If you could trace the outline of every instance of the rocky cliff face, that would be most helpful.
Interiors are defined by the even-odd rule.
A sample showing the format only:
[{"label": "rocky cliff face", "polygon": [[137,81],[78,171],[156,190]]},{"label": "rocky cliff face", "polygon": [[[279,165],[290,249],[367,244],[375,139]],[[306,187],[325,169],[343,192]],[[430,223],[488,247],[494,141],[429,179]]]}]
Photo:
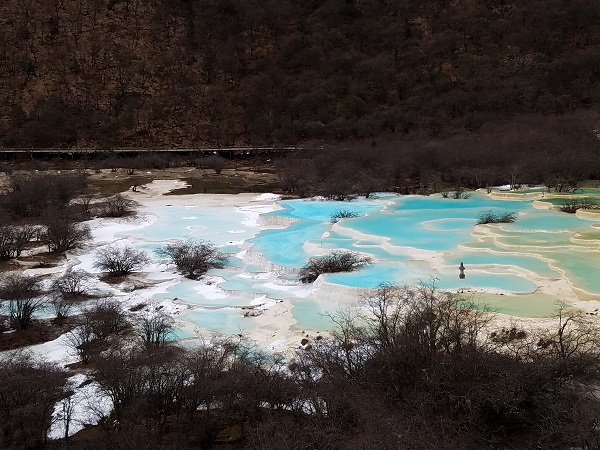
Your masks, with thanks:
[{"label": "rocky cliff face", "polygon": [[463,1],[397,1],[319,0],[300,2],[289,0],[8,0],[0,3],[0,138],[2,146],[174,146],[340,140],[370,138],[383,134],[454,135],[526,113],[561,114],[570,110],[594,107],[600,98],[600,7],[595,0]]}]

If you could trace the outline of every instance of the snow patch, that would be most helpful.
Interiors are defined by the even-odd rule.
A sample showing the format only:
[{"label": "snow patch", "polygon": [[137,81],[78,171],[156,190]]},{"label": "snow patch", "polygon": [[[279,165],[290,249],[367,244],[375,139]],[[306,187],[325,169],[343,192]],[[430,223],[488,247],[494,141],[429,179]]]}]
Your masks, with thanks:
[{"label": "snow patch", "polygon": [[255,201],[275,201],[280,199],[281,197],[280,195],[272,193],[264,193],[259,195],[254,198]]},{"label": "snow patch", "polygon": [[64,438],[67,433],[69,437],[78,432],[88,425],[96,425],[103,418],[108,416],[113,409],[113,405],[112,401],[107,394],[103,391],[98,383],[93,381],[86,374],[78,374],[71,377],[67,380],[66,391],[73,391],[73,394],[55,404],[53,416],[52,424],[48,433],[48,438],[53,439],[59,439]]}]

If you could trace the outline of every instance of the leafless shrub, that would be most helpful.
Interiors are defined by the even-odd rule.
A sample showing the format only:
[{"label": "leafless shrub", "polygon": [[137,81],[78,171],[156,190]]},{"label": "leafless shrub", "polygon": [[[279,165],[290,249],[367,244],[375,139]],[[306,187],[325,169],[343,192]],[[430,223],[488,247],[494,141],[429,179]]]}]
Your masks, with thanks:
[{"label": "leafless shrub", "polygon": [[349,201],[354,200],[357,196],[354,194],[351,180],[346,177],[342,177],[335,179],[326,179],[324,183],[323,190],[323,194],[326,198],[330,200],[341,201]]},{"label": "leafless shrub", "polygon": [[115,246],[107,246],[96,251],[95,258],[94,267],[106,272],[112,276],[124,276],[140,269],[149,262],[149,258],[146,252],[127,246],[123,247]]},{"label": "leafless shrub", "polygon": [[97,355],[94,362],[95,374],[101,390],[111,399],[113,406],[113,414],[121,421],[128,421],[133,424],[142,421],[163,418],[169,415],[185,412],[183,407],[189,400],[182,395],[190,381],[190,373],[179,356],[181,350],[171,347],[162,347],[158,349],[145,349],[137,347],[114,347]]},{"label": "leafless shrub", "polygon": [[598,345],[600,338],[600,331],[596,323],[592,320],[584,315],[583,311],[570,308],[563,302],[558,302],[556,316],[556,327],[549,329],[547,333],[539,336],[538,347],[539,351],[548,352],[561,359],[572,359],[584,357],[586,359],[595,355],[596,357],[600,356],[600,349]]},{"label": "leafless shrub", "polygon": [[334,212],[330,215],[330,222],[332,223],[336,223],[340,220],[346,218],[356,218],[361,216],[358,212],[351,210],[345,209],[341,209]]},{"label": "leafless shrub", "polygon": [[185,241],[179,241],[165,246],[156,251],[157,256],[168,257],[171,261],[184,276],[191,279],[199,278],[209,270],[215,268],[223,268],[227,261],[227,256],[216,249],[212,243],[202,241],[189,240]]},{"label": "leafless shrub", "polygon": [[84,190],[87,185],[87,179],[84,174],[66,175],[40,175],[21,174],[10,176],[10,190],[4,199],[7,210],[16,217],[38,217],[48,208],[65,208],[73,198]]},{"label": "leafless shrub", "polygon": [[93,307],[87,310],[84,315],[92,325],[95,335],[102,340],[112,334],[119,334],[129,329],[131,325],[125,313],[117,301],[106,299],[100,301]]},{"label": "leafless shrub", "polygon": [[91,218],[93,211],[93,207],[94,195],[90,194],[84,194],[86,195],[79,196],[73,206],[75,208],[79,208],[81,215],[86,218]]},{"label": "leafless shrub", "polygon": [[4,301],[9,313],[10,324],[13,329],[21,330],[29,327],[33,320],[34,313],[42,308],[45,304],[46,300],[43,294],[41,279],[37,277],[20,274],[12,274],[3,276],[0,280],[0,299]]},{"label": "leafless shrub", "polygon": [[77,356],[83,364],[88,364],[93,357],[100,351],[100,345],[93,333],[93,329],[89,323],[84,321],[75,328],[68,332],[66,338],[66,346],[74,356]]},{"label": "leafless shrub", "polygon": [[88,285],[91,275],[83,270],[75,270],[69,269],[61,276],[52,282],[50,293],[50,301],[55,313],[57,321],[61,321],[70,315],[72,309],[76,302],[82,298],[89,286]]},{"label": "leafless shrub", "polygon": [[55,280],[52,284],[52,290],[57,292],[66,297],[76,297],[81,295],[89,288],[88,283],[91,277],[89,273],[84,270],[72,270],[70,267],[66,272]]},{"label": "leafless shrub", "polygon": [[73,300],[69,298],[63,297],[60,293],[56,292],[50,292],[50,303],[54,311],[55,315],[55,322],[59,323],[69,316],[71,312],[74,305]]},{"label": "leafless shrub", "polygon": [[546,178],[545,183],[549,190],[553,190],[558,193],[573,192],[577,190],[577,184],[580,180],[577,176],[573,176],[573,174],[568,174],[566,171],[561,173],[553,173],[549,174]]},{"label": "leafless shrub", "polygon": [[52,422],[52,414],[55,404],[64,394],[63,388],[66,376],[64,372],[56,366],[36,359],[31,354],[23,352],[9,352],[0,355],[0,411],[0,446],[7,448],[15,447],[22,448],[42,448],[46,446],[48,432]]},{"label": "leafless shrub", "polygon": [[477,223],[477,225],[483,224],[498,223],[512,223],[516,221],[517,217],[516,213],[510,212],[495,212],[491,210],[487,210],[480,213]]},{"label": "leafless shrub", "polygon": [[451,195],[453,199],[468,199],[470,196],[470,194],[462,190],[455,190]]},{"label": "leafless shrub", "polygon": [[18,258],[29,243],[36,235],[37,231],[36,227],[28,225],[18,226],[4,225],[0,225],[0,261],[10,260],[8,259]]},{"label": "leafless shrub", "polygon": [[371,258],[354,252],[344,251],[333,251],[326,256],[310,258],[306,265],[302,267],[299,273],[299,279],[304,283],[309,283],[314,281],[323,273],[349,272],[361,269],[371,263]]},{"label": "leafless shrub", "polygon": [[173,334],[174,322],[173,318],[169,315],[154,308],[152,308],[139,316],[137,323],[138,333],[142,342],[142,345],[146,348],[158,348],[164,345],[170,336]]},{"label": "leafless shrub", "polygon": [[223,169],[228,165],[228,161],[225,159],[217,155],[212,155],[207,157],[198,159],[197,162],[199,164],[203,167],[207,167],[214,170],[216,174],[220,174]]},{"label": "leafless shrub", "polygon": [[78,326],[69,332],[67,336],[67,344],[71,351],[75,353],[85,365],[99,355],[100,352],[108,347],[108,338],[112,336],[121,336],[131,329],[131,324],[128,319],[126,314],[117,302],[110,300],[102,300],[97,303],[83,312],[79,320]]},{"label": "leafless shrub", "polygon": [[127,217],[135,214],[135,209],[138,203],[119,194],[108,197],[98,205],[98,215],[102,217]]}]

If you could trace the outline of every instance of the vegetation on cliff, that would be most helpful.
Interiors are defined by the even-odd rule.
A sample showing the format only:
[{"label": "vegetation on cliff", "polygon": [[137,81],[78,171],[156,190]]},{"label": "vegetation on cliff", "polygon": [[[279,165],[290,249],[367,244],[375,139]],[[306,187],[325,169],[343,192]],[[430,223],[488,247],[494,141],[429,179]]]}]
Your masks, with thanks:
[{"label": "vegetation on cliff", "polygon": [[22,1],[10,0],[0,4],[0,142],[5,146],[180,146],[368,139],[386,134],[447,136],[480,130],[523,114],[560,115],[580,109],[594,109],[600,98],[600,5],[594,0],[468,1],[389,1],[317,0],[313,1],[167,0]]}]

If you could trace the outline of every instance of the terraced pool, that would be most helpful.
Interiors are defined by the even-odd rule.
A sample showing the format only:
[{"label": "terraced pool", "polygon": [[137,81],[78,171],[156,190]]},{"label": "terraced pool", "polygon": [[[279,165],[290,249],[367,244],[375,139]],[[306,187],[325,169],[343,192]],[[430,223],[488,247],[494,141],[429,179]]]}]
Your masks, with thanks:
[{"label": "terraced pool", "polygon": [[[296,328],[322,330],[329,322],[324,314],[341,305],[330,301],[339,286],[340,296],[378,286],[381,282],[413,283],[434,281],[440,289],[475,293],[494,309],[515,316],[546,316],[553,310],[553,299],[545,301],[541,291],[556,282],[593,296],[600,296],[600,278],[595,274],[600,258],[600,232],[593,221],[552,210],[535,209],[530,199],[493,199],[482,193],[475,193],[466,199],[452,199],[439,196],[398,196],[390,193],[349,202],[288,200],[278,202],[280,209],[266,215],[291,221],[288,227],[265,228],[257,218],[261,208],[166,206],[149,209],[145,212],[156,217],[150,226],[129,232],[128,237],[140,248],[152,251],[168,240],[190,237],[212,241],[231,256],[228,268],[209,272],[214,284],[208,289],[201,282],[184,280],[157,294],[157,298],[175,298],[183,303],[201,307],[183,315],[182,319],[200,327],[235,333],[253,326],[244,316],[245,308],[280,301],[290,302]],[[293,275],[311,256],[320,255],[336,249],[352,250],[370,256],[374,264],[358,272],[325,275],[320,285],[328,285],[326,301],[322,290],[298,283]],[[490,210],[499,213],[514,212],[518,220],[509,224],[476,225],[480,213]],[[361,217],[344,219],[332,225],[330,216],[340,209],[355,211]],[[457,267],[463,261],[467,278],[459,280]]]}]

